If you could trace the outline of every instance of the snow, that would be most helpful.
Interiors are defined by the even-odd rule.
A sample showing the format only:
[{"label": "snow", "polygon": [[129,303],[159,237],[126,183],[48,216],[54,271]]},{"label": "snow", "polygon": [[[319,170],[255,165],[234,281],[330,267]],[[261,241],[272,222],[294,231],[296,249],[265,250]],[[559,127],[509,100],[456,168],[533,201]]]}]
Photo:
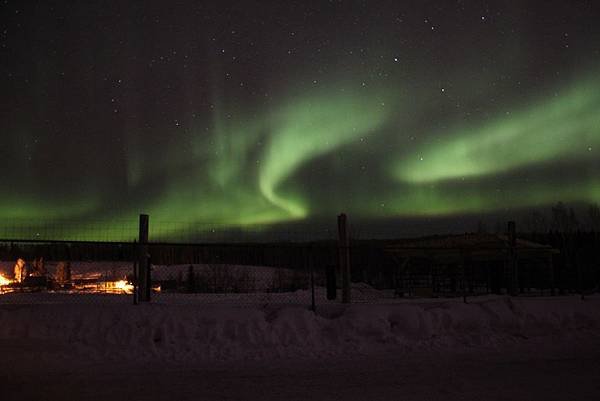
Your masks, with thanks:
[{"label": "snow", "polygon": [[[225,264],[186,264],[182,265],[152,265],[152,279],[158,282],[166,280],[187,280],[189,267],[193,265],[193,271],[197,278],[202,278],[211,282],[216,282],[221,286],[235,286],[255,291],[264,291],[293,286],[300,281],[304,284],[308,284],[308,277],[307,272],[295,271],[291,269],[261,266]],[[106,278],[121,279],[133,275],[133,266],[132,262],[112,261],[73,261],[70,265],[73,280],[101,280]],[[0,274],[9,278],[13,278],[13,269],[15,262],[5,261],[0,261]],[[55,274],[59,261],[46,261],[45,266],[50,276]]]},{"label": "snow", "polygon": [[98,303],[78,303],[76,297],[66,295],[61,303],[35,303],[36,298],[48,299],[48,294],[5,294],[11,296],[28,298],[32,303],[0,307],[0,341],[44,341],[48,339],[72,346],[87,357],[127,359],[157,359],[176,362],[205,362],[235,360],[257,360],[294,357],[313,358],[336,355],[365,354],[392,349],[411,350],[482,346],[497,346],[520,339],[539,338],[563,338],[585,334],[595,338],[600,337],[600,299],[594,298],[584,301],[574,297],[538,298],[493,298],[467,303],[456,300],[369,305],[353,305],[332,304],[320,306],[315,314],[305,306],[289,306],[274,304],[240,307],[189,301],[185,304],[161,302],[140,305],[118,302],[130,297],[102,295]]},{"label": "snow", "polygon": [[205,399],[318,400],[397,400],[522,399],[527,400],[598,399],[600,363],[600,297],[595,296],[582,301],[577,297],[518,298],[490,297],[473,299],[467,305],[460,299],[397,300],[388,303],[343,305],[338,303],[319,304],[316,313],[303,306],[272,302],[237,306],[229,301],[207,303],[203,297],[166,295],[149,304],[132,305],[129,295],[3,294],[14,299],[0,306],[0,377],[7,400],[68,399],[107,400],[198,400]]}]

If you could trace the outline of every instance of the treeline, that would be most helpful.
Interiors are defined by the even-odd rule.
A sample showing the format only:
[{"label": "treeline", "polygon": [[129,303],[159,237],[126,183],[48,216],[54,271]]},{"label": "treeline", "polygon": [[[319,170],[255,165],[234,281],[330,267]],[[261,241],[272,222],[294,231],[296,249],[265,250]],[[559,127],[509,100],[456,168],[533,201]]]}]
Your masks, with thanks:
[{"label": "treeline", "polygon": [[555,279],[560,292],[598,292],[600,283],[600,231],[586,231],[578,230],[563,232],[551,230],[547,232],[529,233],[523,233],[519,237],[539,243],[549,245],[561,252],[553,257]]},{"label": "treeline", "polygon": [[558,202],[547,211],[537,210],[531,212],[520,220],[518,231],[532,233],[543,233],[554,232],[569,233],[578,231],[591,232],[600,232],[600,207],[597,203],[589,204],[577,210],[571,206],[567,206],[564,202]]},{"label": "treeline", "polygon": [[562,202],[558,202],[547,210],[534,210],[517,222],[518,237],[542,244],[549,245],[561,252],[554,256],[554,270],[555,278],[561,292],[595,292],[599,290],[600,282],[600,207],[596,202],[575,208]]}]

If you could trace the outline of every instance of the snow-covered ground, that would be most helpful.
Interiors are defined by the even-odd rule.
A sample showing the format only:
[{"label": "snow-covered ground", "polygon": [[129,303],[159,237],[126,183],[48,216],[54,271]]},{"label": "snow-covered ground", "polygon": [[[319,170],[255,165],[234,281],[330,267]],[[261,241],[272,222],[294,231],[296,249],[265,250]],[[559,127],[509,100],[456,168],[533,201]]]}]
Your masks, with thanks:
[{"label": "snow-covered ground", "polygon": [[576,297],[534,298],[483,298],[465,304],[458,300],[423,300],[374,305],[320,305],[315,314],[306,307],[272,304],[241,307],[200,302],[172,303],[168,297],[151,304],[134,306],[122,301],[124,297],[112,296],[114,303],[77,303],[77,298],[65,297],[51,304],[36,302],[36,297],[45,297],[49,294],[14,294],[29,297],[28,303],[0,305],[0,381],[4,400],[75,399],[104,400],[201,400],[216,399],[305,400],[432,400],[443,399],[600,400],[600,297],[592,297],[583,302]]}]

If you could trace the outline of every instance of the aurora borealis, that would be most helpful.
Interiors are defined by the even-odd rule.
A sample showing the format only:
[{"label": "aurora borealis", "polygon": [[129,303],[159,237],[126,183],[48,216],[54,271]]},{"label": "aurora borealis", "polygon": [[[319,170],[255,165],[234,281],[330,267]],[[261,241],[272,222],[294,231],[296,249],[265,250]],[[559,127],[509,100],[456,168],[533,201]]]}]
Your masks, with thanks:
[{"label": "aurora borealis", "polygon": [[[600,16],[597,4],[591,1],[564,2],[460,1],[393,2],[247,2],[242,5],[224,2],[116,2],[109,4],[26,3],[8,0],[2,4],[1,71],[0,228],[7,232],[25,220],[32,229],[49,221],[95,221],[108,227],[131,221],[142,211],[161,223],[163,236],[180,224],[265,228],[278,223],[307,223],[333,219],[341,210],[365,222],[367,235],[370,220],[457,218],[545,207],[559,201],[577,203],[600,202],[600,29],[594,25]],[[110,235],[111,239],[129,238],[129,227]],[[72,236],[85,236],[73,227]]]}]

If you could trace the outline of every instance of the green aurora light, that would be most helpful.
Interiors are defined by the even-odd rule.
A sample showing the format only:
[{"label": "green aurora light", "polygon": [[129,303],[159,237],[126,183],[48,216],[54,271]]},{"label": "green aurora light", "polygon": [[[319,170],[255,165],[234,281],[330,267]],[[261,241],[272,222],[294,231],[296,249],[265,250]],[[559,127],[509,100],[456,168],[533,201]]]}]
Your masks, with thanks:
[{"label": "green aurora light", "polygon": [[435,142],[414,149],[414,156],[400,161],[394,166],[395,176],[401,180],[413,183],[426,183],[460,178],[499,174],[526,166],[539,164],[552,160],[593,160],[597,153],[592,151],[600,146],[600,80],[592,80],[580,83],[547,101],[542,102],[513,114],[500,117],[489,123],[474,126],[464,125],[439,134]]},{"label": "green aurora light", "polygon": [[[417,132],[411,129],[419,113],[391,89],[361,88],[356,90],[347,82],[294,96],[263,113],[246,116],[242,112],[215,111],[209,137],[199,126],[191,130],[190,145],[182,147],[180,140],[162,148],[164,157],[148,161],[133,148],[128,159],[128,195],[133,201],[115,208],[107,207],[101,196],[75,194],[53,203],[31,199],[21,203],[5,197],[1,209],[4,221],[27,218],[34,219],[50,215],[56,219],[77,220],[99,215],[106,226],[123,225],[122,221],[132,221],[119,232],[111,232],[106,239],[126,239],[135,234],[135,215],[142,210],[158,220],[176,223],[160,226],[160,235],[167,238],[179,229],[176,222],[195,224],[215,224],[226,227],[263,227],[285,221],[310,220],[313,216],[333,215],[342,209],[361,217],[439,216],[493,212],[508,207],[514,208],[546,205],[558,201],[598,201],[600,197],[597,152],[600,147],[600,81],[588,80],[572,85],[549,100],[538,100],[514,113],[500,115],[485,122],[457,124],[443,131]],[[311,183],[299,178],[311,165],[335,156],[342,151],[350,161],[341,168],[327,167],[329,177],[338,175],[343,185],[338,198],[322,194],[318,187],[329,182]],[[352,170],[353,160],[366,160],[378,167],[360,177]],[[93,230],[85,231],[82,227],[66,229],[72,237],[98,238]],[[570,163],[567,171],[579,170],[577,174],[557,174],[557,163]],[[361,146],[365,138],[384,145],[367,151]],[[146,189],[158,180],[158,191],[148,195]],[[416,134],[422,139],[420,143],[409,142]]]}]

